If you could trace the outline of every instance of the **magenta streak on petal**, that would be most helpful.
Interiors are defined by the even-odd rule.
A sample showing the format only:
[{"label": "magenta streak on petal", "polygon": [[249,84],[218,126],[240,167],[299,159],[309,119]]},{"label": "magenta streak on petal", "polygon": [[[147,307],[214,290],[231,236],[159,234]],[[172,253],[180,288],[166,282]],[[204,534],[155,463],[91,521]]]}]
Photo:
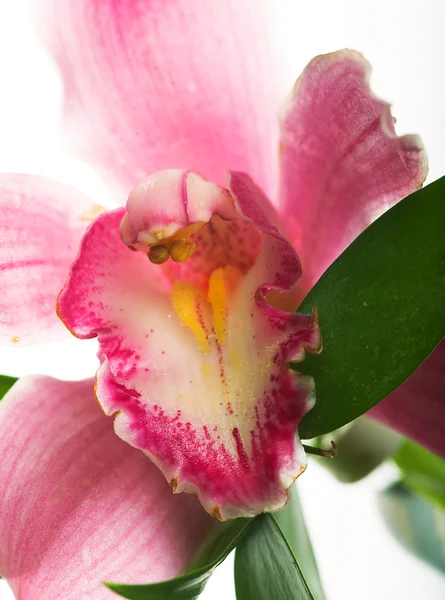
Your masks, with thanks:
[{"label": "magenta streak on petal", "polygon": [[251,469],[250,464],[249,458],[245,450],[240,434],[239,429],[236,427],[232,429],[232,434],[235,440],[236,444],[236,449],[238,454],[240,466],[247,471]]},{"label": "magenta streak on petal", "polygon": [[12,269],[17,269],[29,267],[41,266],[46,264],[46,261],[42,260],[33,260],[29,260],[15,261],[5,262],[0,265],[0,271],[6,271]]},{"label": "magenta streak on petal", "polygon": [[184,171],[181,178],[181,192],[182,200],[186,216],[188,221],[191,221],[190,216],[188,213],[188,201],[187,182],[187,178],[190,171]]}]

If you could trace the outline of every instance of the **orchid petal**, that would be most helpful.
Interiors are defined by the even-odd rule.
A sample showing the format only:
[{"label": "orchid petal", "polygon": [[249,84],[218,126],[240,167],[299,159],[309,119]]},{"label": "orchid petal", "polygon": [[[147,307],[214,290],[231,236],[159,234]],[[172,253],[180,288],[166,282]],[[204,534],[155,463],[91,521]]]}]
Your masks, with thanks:
[{"label": "orchid petal", "polygon": [[130,189],[156,171],[173,167],[197,170],[213,181],[224,184],[226,168],[246,171],[270,194],[276,172],[276,150],[278,142],[277,109],[288,91],[289,81],[282,61],[277,58],[270,25],[270,2],[266,0],[189,1],[121,0],[47,0],[45,12],[40,9],[43,36],[60,67],[66,92],[65,116],[68,135],[74,151],[99,165],[108,181],[119,184],[126,197]]},{"label": "orchid petal", "polygon": [[[271,289],[284,294],[300,276],[299,260],[291,246],[269,222],[261,207],[268,202],[249,178],[238,173],[230,176],[230,192],[204,180],[193,172],[159,172],[131,195],[126,211],[120,210],[100,216],[87,231],[68,282],[59,298],[59,315],[78,338],[99,337],[101,366],[97,375],[97,397],[107,415],[116,414],[115,427],[117,434],[134,446],[143,449],[160,468],[175,491],[197,492],[206,510],[221,519],[279,509],[287,502],[287,489],[306,466],[304,451],[295,436],[298,422],[311,406],[313,384],[310,378],[289,374],[287,360],[302,360],[306,349],[316,351],[320,344],[316,317],[282,312],[265,301]],[[153,238],[167,244],[188,228],[201,227],[188,237],[197,245],[194,254],[182,263],[151,264],[144,252],[132,252],[120,241],[119,223],[125,223],[123,235],[134,248],[153,243]],[[159,217],[156,190],[159,184],[162,196],[169,185],[171,222]]]},{"label": "orchid petal", "polygon": [[180,574],[186,567],[192,553],[209,530],[211,520],[194,497],[175,498],[158,470],[140,453],[117,438],[108,419],[102,414],[94,398],[93,381],[63,382],[46,377],[28,377],[19,381],[0,403],[0,495],[2,502],[0,525],[0,570],[19,600],[53,600],[58,597],[67,600],[112,600],[116,595],[102,584],[105,579],[141,583],[160,581]]},{"label": "orchid petal", "polygon": [[376,218],[391,206],[420,187],[427,174],[427,162],[425,150],[419,137],[414,135],[396,136],[389,106],[374,96],[369,88],[370,66],[360,54],[351,50],[345,50],[317,57],[310,62],[295,85],[281,116],[281,211],[286,220],[291,239],[301,258],[303,269],[303,277],[299,284],[300,296],[304,295],[339,254]]},{"label": "orchid petal", "polygon": [[55,309],[57,296],[65,280],[70,264],[74,260],[80,240],[84,232],[94,206],[90,200],[72,188],[56,182],[33,176],[8,174],[0,176],[0,334],[0,342],[15,345],[31,342],[46,341],[66,337],[66,333],[56,315]]},{"label": "orchid petal", "polygon": [[374,407],[368,414],[375,419],[392,427],[408,437],[416,441],[440,456],[445,457],[445,341],[443,341],[408,379],[386,398]]}]

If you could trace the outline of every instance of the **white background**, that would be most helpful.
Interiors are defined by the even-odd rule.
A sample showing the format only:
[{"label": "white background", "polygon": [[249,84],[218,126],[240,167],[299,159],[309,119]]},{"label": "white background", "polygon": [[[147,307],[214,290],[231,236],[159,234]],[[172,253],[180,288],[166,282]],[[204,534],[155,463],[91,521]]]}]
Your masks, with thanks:
[{"label": "white background", "polygon": [[[278,9],[271,17],[271,25],[281,43],[289,45],[289,59],[294,63],[296,76],[313,55],[345,47],[358,48],[374,66],[373,89],[381,97],[392,102],[399,133],[419,132],[430,154],[430,181],[445,173],[445,35],[445,0],[322,0],[300,2],[295,0],[292,18],[283,19]],[[341,485],[316,464],[310,463],[310,467],[298,483],[323,579],[329,600],[445,600],[445,578],[403,551],[387,532],[376,510],[375,492],[395,475],[388,465],[363,482],[351,487]],[[55,67],[39,48],[32,27],[31,12],[27,0],[0,0],[0,171],[15,171],[47,175],[72,184],[92,197],[96,203],[108,205],[109,201],[106,190],[90,168],[64,154],[59,146],[58,132],[62,91]],[[34,372],[46,373],[62,378],[80,378],[91,374],[96,364],[94,343],[71,341],[51,346],[27,349],[0,349],[0,372],[16,375]],[[202,599],[234,599],[232,565],[230,558],[215,574]],[[4,581],[0,583],[0,600],[12,598]],[[36,589],[35,600],[40,596]]]}]

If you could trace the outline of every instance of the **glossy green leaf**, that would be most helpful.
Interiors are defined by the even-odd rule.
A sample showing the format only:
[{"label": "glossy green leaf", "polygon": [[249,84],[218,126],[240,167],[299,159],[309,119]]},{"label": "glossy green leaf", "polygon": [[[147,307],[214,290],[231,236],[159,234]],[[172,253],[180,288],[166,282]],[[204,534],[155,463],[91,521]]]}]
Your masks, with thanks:
[{"label": "glossy green leaf", "polygon": [[409,440],[405,440],[394,457],[395,462],[402,472],[404,483],[410,488],[426,499],[440,506],[445,509],[445,460],[432,453],[423,447]]},{"label": "glossy green leaf", "polygon": [[315,600],[287,541],[273,516],[269,514],[263,514],[254,519],[247,534],[238,545],[235,556],[235,583],[237,600]]},{"label": "glossy green leaf", "polygon": [[291,487],[292,493],[291,499],[285,508],[273,515],[279,526],[283,532],[290,547],[304,575],[304,577],[313,595],[316,600],[325,600],[325,596],[321,581],[313,549],[306,526],[303,512],[295,484]]},{"label": "glossy green leaf", "polygon": [[7,376],[3,375],[0,375],[0,401],[4,396],[14,384],[17,380],[17,378]]},{"label": "glossy green leaf", "polygon": [[423,560],[441,571],[445,573],[445,510],[435,504],[430,503],[407,488],[404,484],[400,482],[390,486],[379,494],[379,506],[382,514],[390,530],[399,542],[408,550]]},{"label": "glossy green leaf", "polygon": [[307,313],[318,306],[321,332],[323,336],[323,351],[318,355],[308,355],[304,361],[293,368],[311,375],[315,378],[317,404],[304,418],[299,427],[302,438],[307,439],[335,430],[366,412],[401,384],[427,357],[441,340],[445,332],[445,177],[406,198],[384,214],[363,232],[328,269],[310,292],[298,310]]},{"label": "glossy green leaf", "polygon": [[241,540],[247,530],[252,524],[252,519],[236,519],[236,520],[215,524],[214,534],[208,538],[193,560],[190,568],[185,574],[167,581],[153,584],[141,585],[131,585],[112,583],[105,583],[109,588],[125,598],[132,600],[194,600],[199,597],[217,565],[222,562]]}]

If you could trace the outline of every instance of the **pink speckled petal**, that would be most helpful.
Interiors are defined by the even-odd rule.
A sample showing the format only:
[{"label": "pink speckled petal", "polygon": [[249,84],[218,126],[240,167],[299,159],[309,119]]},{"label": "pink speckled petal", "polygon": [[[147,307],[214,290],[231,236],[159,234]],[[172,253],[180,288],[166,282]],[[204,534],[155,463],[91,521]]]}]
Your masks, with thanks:
[{"label": "pink speckled petal", "polygon": [[281,211],[287,222],[292,241],[302,261],[303,276],[300,282],[300,296],[304,295],[339,254],[376,218],[392,205],[420,187],[427,174],[427,159],[420,137],[411,135],[396,137],[389,105],[376,98],[369,89],[370,66],[360,54],[349,49],[337,52],[317,57],[310,62],[295,85],[281,116]]},{"label": "pink speckled petal", "polygon": [[63,382],[46,377],[28,377],[19,381],[0,403],[0,488],[1,508],[0,531],[0,572],[11,586],[18,600],[112,600],[117,596],[100,583],[107,580],[135,583],[160,581],[178,575],[185,569],[193,551],[209,531],[211,520],[194,497],[174,497],[162,476],[145,456],[116,437],[111,424],[98,407],[93,394],[93,381]]},{"label": "pink speckled petal", "polygon": [[390,426],[423,445],[445,459],[445,341],[443,341],[414,373],[410,377],[407,381],[372,409],[368,414],[374,418]]},{"label": "pink speckled petal", "polygon": [[[124,214],[122,209],[99,217],[87,232],[67,284],[59,299],[60,316],[77,337],[99,337],[101,366],[97,375],[97,396],[107,415],[119,412],[115,420],[116,433],[131,444],[144,450],[155,462],[176,491],[196,492],[208,512],[222,519],[279,509],[287,500],[287,488],[305,467],[305,456],[295,435],[298,422],[311,406],[313,384],[309,378],[289,374],[286,361],[304,359],[305,350],[316,350],[321,342],[315,317],[283,312],[266,304],[268,290],[287,291],[301,274],[297,255],[259,208],[266,200],[248,177],[232,173],[229,191],[220,189],[220,198],[226,199],[217,205],[208,197],[215,214],[192,238],[198,244],[195,252],[185,263],[153,265],[142,252],[132,252],[119,239],[119,224]],[[233,197],[238,208],[232,219],[220,219],[218,211],[229,202],[233,209]],[[177,205],[183,208],[183,194],[176,192]],[[131,219],[134,205],[128,204],[126,216]],[[145,234],[151,231],[150,224],[142,219]],[[194,206],[194,198],[189,196],[188,206]],[[157,199],[147,194],[147,203]]]},{"label": "pink speckled petal", "polygon": [[190,168],[221,184],[225,181],[224,169],[230,168],[246,171],[270,194],[275,183],[278,139],[277,111],[289,89],[286,61],[280,59],[282,51],[274,41],[270,20],[271,0],[132,0],[47,0],[38,4],[43,36],[61,70],[66,91],[65,122],[72,148],[83,157],[95,162],[108,180],[119,184],[123,201],[133,187],[156,171],[169,168]]},{"label": "pink speckled petal", "polygon": [[50,180],[26,175],[6,174],[0,177],[0,342],[15,345],[33,342],[41,342],[66,337],[66,333],[55,313],[57,296],[66,278],[69,267],[76,255],[79,243],[88,223],[93,203],[87,198],[72,188]]}]

